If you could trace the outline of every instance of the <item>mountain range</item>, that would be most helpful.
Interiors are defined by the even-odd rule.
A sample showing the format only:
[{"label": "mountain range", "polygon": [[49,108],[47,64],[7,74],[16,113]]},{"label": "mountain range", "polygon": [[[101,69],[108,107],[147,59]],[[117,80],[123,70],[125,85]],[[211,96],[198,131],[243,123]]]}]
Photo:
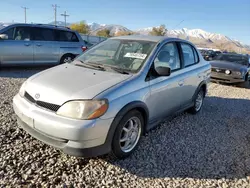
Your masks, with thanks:
[{"label": "mountain range", "polygon": [[[201,29],[192,29],[182,28],[184,29],[169,30],[166,32],[166,36],[171,37],[175,37],[185,39],[190,41],[201,47],[214,47],[224,49],[232,50],[238,52],[243,50],[250,51],[250,46],[222,34],[213,33],[205,31]],[[154,27],[149,27],[136,30],[133,31],[121,25],[113,24],[101,24],[97,23],[93,22],[95,23],[88,23],[90,30],[90,34],[95,36],[97,32],[103,29],[107,29],[109,30],[111,35],[115,35],[119,32],[121,31],[132,32],[136,34],[143,35],[149,35],[153,28]],[[61,21],[57,21],[56,25],[61,26],[65,26],[65,23]],[[0,23],[0,29],[5,26],[11,24],[9,23]],[[72,24],[70,23],[66,23],[66,26],[70,26]],[[47,24],[54,24],[54,22],[51,22]]]}]

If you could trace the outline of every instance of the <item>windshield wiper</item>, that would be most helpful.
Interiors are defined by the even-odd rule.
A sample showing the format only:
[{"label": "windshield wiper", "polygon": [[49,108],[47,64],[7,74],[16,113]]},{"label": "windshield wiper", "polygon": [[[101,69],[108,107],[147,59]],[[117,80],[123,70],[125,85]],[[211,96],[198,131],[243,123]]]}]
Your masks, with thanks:
[{"label": "windshield wiper", "polygon": [[129,72],[121,68],[115,67],[110,66],[111,69],[122,74],[131,74]]},{"label": "windshield wiper", "polygon": [[83,62],[82,60],[77,60],[79,61],[83,64],[75,64],[78,66],[82,66],[88,68],[93,68],[99,70],[106,71],[106,68],[105,70],[104,66],[96,64]]},{"label": "windshield wiper", "polygon": [[76,65],[83,66],[89,68],[93,68],[104,71],[107,71],[107,69],[111,69],[119,73],[124,74],[130,74],[129,72],[124,69],[112,66],[107,65],[105,66],[104,64],[100,64],[92,62],[91,63],[83,62],[82,60],[78,60],[83,64],[78,64]]}]

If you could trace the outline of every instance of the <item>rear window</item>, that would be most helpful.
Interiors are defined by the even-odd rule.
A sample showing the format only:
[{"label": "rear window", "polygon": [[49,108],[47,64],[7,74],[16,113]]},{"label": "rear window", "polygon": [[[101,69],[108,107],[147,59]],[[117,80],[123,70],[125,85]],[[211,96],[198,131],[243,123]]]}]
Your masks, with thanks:
[{"label": "rear window", "polygon": [[75,33],[67,31],[57,31],[57,39],[58,41],[71,42],[79,42],[79,41]]}]

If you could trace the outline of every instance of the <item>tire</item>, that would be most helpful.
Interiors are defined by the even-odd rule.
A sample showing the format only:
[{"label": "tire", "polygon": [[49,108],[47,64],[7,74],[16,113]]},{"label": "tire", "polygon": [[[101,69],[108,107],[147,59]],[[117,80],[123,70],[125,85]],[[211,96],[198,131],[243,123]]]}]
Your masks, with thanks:
[{"label": "tire", "polygon": [[[122,159],[128,157],[136,148],[137,147],[144,130],[144,120],[142,115],[139,111],[135,110],[131,110],[133,111],[128,112],[121,120],[116,128],[112,142],[112,154],[115,158]],[[136,127],[136,123],[137,125],[137,130]]]},{"label": "tire", "polygon": [[250,81],[245,81],[241,83],[238,85],[243,88],[250,88]]},{"label": "tire", "polygon": [[69,63],[73,61],[75,57],[74,55],[70,54],[66,54],[62,56],[60,60],[60,64],[67,63]]},{"label": "tire", "polygon": [[194,102],[194,106],[189,109],[188,112],[192,114],[197,114],[202,108],[204,101],[204,92],[202,88],[200,88],[200,89],[196,96],[195,97]]}]

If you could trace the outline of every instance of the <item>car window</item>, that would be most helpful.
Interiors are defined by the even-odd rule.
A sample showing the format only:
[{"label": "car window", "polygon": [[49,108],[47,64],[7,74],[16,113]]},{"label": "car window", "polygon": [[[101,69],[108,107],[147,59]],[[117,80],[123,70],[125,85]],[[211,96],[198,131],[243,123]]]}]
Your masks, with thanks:
[{"label": "car window", "polygon": [[192,48],[194,48],[188,44],[182,43],[181,42],[182,53],[183,51],[184,66],[186,67],[192,65],[196,63],[194,53]]},{"label": "car window", "polygon": [[30,40],[31,38],[31,36],[30,27],[16,27],[14,34],[14,40]]},{"label": "car window", "polygon": [[175,43],[167,43],[162,47],[157,56],[155,59],[154,64],[155,68],[161,66],[166,67],[170,67],[172,71],[179,69],[180,69],[181,66],[180,61],[179,55],[177,47]]},{"label": "car window", "polygon": [[45,41],[54,41],[55,39],[54,30],[45,28],[34,28],[34,40]]},{"label": "car window", "polygon": [[14,35],[13,37],[14,33],[14,28],[11,28],[6,31],[1,34],[6,34],[8,36],[8,40],[13,40]]},{"label": "car window", "polygon": [[94,54],[98,56],[99,57],[105,57],[105,58],[107,57],[114,58],[114,56],[116,52],[119,47],[120,43],[120,41],[116,40],[110,40],[110,42],[108,43],[104,43],[100,44],[100,48],[98,48],[90,53],[91,55]]},{"label": "car window", "polygon": [[79,42],[79,41],[75,33],[66,31],[57,31],[57,39],[58,41],[71,42]]},{"label": "car window", "polygon": [[115,67],[120,69],[124,69],[129,72],[138,72],[143,65],[146,60],[154,47],[155,47],[156,43],[155,42],[140,40],[135,40],[109,39],[102,42],[91,48],[81,55],[75,60],[80,60],[80,62],[89,63],[96,63],[100,64],[104,66],[110,66]]}]

